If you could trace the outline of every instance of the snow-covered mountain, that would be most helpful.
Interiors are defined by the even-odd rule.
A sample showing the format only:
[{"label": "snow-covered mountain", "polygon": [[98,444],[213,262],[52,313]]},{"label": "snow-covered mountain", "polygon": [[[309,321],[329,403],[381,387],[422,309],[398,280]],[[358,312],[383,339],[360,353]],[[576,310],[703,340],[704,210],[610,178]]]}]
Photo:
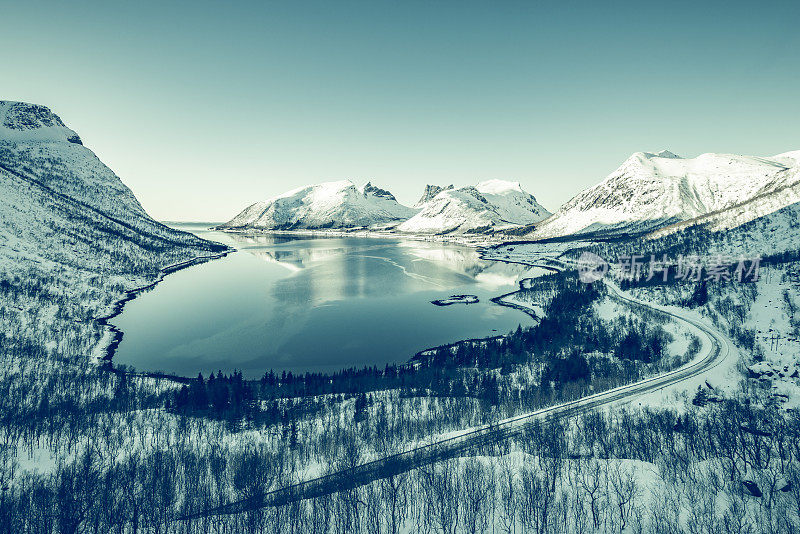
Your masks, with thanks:
[{"label": "snow-covered mountain", "polygon": [[82,146],[80,138],[46,107],[18,102],[0,101],[0,308],[6,310],[0,316],[0,330],[5,336],[3,350],[28,345],[46,351],[58,351],[61,357],[86,361],[90,354],[101,355],[98,348],[102,339],[110,342],[110,331],[101,327],[93,320],[109,313],[125,291],[150,284],[158,279],[164,267],[221,252],[225,247],[167,227],[149,217],[130,190],[87,148]]},{"label": "snow-covered mountain", "polygon": [[[559,237],[579,233],[618,234],[624,233],[635,234],[644,233],[692,219],[726,211],[759,198],[765,199],[754,212],[764,214],[764,210],[779,209],[793,201],[788,189],[800,182],[800,152],[791,152],[767,158],[726,154],[704,154],[694,158],[682,158],[668,151],[655,153],[639,152],[634,154],[601,183],[580,193],[563,206],[551,217],[537,226],[531,236],[538,239]],[[781,191],[787,191],[785,199],[781,195]]]},{"label": "snow-covered mountain", "polygon": [[[3,248],[5,252],[29,253],[33,256],[71,255],[77,249],[94,247],[96,243],[84,242],[84,234],[105,234],[113,246],[121,248],[132,244],[160,249],[185,246],[207,248],[209,243],[192,235],[169,228],[149,217],[131,191],[87,148],[83,146],[77,133],[66,127],[59,117],[43,106],[17,102],[0,101],[0,242],[13,246]],[[98,237],[99,247],[107,241]]]},{"label": "snow-covered mountain", "polygon": [[420,212],[398,226],[400,232],[434,234],[457,233],[480,233],[513,229],[537,223],[551,214],[537,202],[534,196],[524,191],[519,183],[500,180],[490,180],[472,186],[456,189],[448,188],[436,190],[436,186],[428,186],[422,200],[436,192],[435,196],[422,203]]},{"label": "snow-covered mountain", "polygon": [[400,204],[390,192],[376,187],[369,182],[360,188],[348,180],[322,183],[295,189],[265,201],[252,204],[231,220],[219,227],[225,229],[276,229],[280,230],[303,229],[373,227],[385,227],[392,226],[414,215],[416,210]]}]

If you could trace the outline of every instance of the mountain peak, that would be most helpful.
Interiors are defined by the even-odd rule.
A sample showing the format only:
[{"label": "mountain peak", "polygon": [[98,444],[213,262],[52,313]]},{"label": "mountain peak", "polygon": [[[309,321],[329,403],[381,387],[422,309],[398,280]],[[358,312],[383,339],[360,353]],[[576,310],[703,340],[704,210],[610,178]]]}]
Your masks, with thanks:
[{"label": "mountain peak", "polygon": [[664,149],[654,154],[655,157],[674,159],[682,159],[681,157],[668,150]]},{"label": "mountain peak", "polygon": [[[607,235],[618,234],[632,235],[729,209],[767,194],[777,193],[800,182],[800,168],[791,153],[768,158],[730,154],[707,153],[691,158],[680,158],[667,150],[656,153],[637,152],[600,183],[581,192],[559,209],[557,213],[533,232],[538,239],[564,236],[584,232],[601,232]],[[780,205],[780,195],[771,198],[774,205]]]},{"label": "mountain peak", "polygon": [[258,202],[248,207],[227,223],[219,227],[233,229],[256,229],[279,230],[337,228],[372,227],[395,224],[413,215],[416,211],[398,203],[391,193],[368,182],[360,188],[348,179],[311,185],[292,190],[263,202]]},{"label": "mountain peak", "polygon": [[82,144],[80,138],[77,133],[66,127],[62,120],[46,106],[21,102],[7,101],[0,101],[0,139],[15,142],[56,142],[65,141],[77,144]]},{"label": "mountain peak", "polygon": [[523,190],[519,183],[500,180],[489,180],[480,183],[476,186],[468,186],[455,189],[451,186],[445,189],[434,185],[427,186],[424,194],[417,206],[422,208],[418,214],[398,226],[398,231],[413,233],[487,233],[506,230],[537,223],[551,214],[538,204],[533,196]]},{"label": "mountain peak", "polygon": [[502,194],[511,191],[517,191],[522,192],[523,190],[520,182],[509,181],[497,179],[489,179],[481,182],[477,184],[476,189],[482,193],[489,194]]},{"label": "mountain peak", "polygon": [[660,158],[661,159],[666,159],[681,160],[683,158],[668,150],[661,150],[657,152],[638,151],[632,154],[623,164],[624,167],[627,164],[634,164],[638,165],[643,164],[649,165],[653,164],[652,160]]},{"label": "mountain peak", "polygon": [[370,195],[382,198],[393,201],[397,201],[396,200],[395,196],[390,192],[388,190],[382,189],[376,186],[372,185],[369,180],[361,189],[362,193],[366,196],[366,195]]},{"label": "mountain peak", "polygon": [[414,206],[418,208],[423,206],[427,202],[431,200],[435,197],[441,192],[447,190],[452,190],[454,186],[451,184],[445,187],[443,187],[436,185],[429,184],[425,186],[423,194]]}]

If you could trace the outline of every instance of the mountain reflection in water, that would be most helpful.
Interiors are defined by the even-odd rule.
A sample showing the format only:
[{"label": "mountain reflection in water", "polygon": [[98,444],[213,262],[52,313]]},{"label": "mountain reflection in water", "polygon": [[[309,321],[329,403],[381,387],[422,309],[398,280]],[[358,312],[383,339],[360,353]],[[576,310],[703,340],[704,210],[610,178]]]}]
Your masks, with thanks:
[{"label": "mountain reflection in water", "polygon": [[[184,224],[180,228],[235,246],[239,253],[170,275],[152,291],[128,303],[115,322],[126,333],[113,361],[145,370],[161,370],[187,375],[218,370],[241,369],[246,375],[257,377],[269,369],[299,371],[332,371],[346,367],[403,362],[424,348],[467,338],[487,336],[530,322],[523,313],[491,304],[490,298],[514,289],[518,280],[528,274],[523,266],[480,260],[477,250],[455,245],[399,239],[228,234]],[[458,293],[477,294],[482,302],[468,307],[435,308],[429,301]]]}]

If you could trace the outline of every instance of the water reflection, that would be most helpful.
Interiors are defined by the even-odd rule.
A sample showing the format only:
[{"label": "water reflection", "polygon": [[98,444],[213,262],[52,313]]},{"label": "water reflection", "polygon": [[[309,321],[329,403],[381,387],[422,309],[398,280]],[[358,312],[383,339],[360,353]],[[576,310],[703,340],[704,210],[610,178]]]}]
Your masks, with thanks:
[{"label": "water reflection", "polygon": [[[348,237],[336,238],[227,234],[183,226],[199,235],[236,246],[240,253],[170,275],[154,290],[129,303],[117,323],[126,334],[114,360],[144,369],[161,369],[191,376],[199,371],[241,369],[247,376],[258,376],[268,369],[333,371],[344,367],[404,362],[419,350],[444,343],[506,331],[528,321],[524,314],[491,304],[490,298],[514,288],[519,279],[528,275],[525,267],[481,260],[475,249],[445,244],[402,240]],[[480,304],[442,308],[431,305],[429,301],[457,293],[478,294]]]},{"label": "water reflection", "polygon": [[421,242],[363,238],[337,238],[317,239],[269,236],[241,236],[234,234],[230,238],[242,250],[266,261],[280,265],[292,272],[293,276],[282,279],[274,285],[273,296],[285,304],[309,304],[315,306],[342,299],[403,294],[429,290],[443,290],[465,284],[476,283],[492,287],[513,286],[528,270],[523,266],[482,260],[476,250],[472,248]]}]

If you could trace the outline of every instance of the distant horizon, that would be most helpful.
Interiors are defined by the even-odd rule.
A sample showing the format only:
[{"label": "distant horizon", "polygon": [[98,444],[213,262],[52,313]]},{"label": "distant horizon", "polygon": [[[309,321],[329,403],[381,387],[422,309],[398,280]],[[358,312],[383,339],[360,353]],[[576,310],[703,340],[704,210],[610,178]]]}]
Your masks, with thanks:
[{"label": "distant horizon", "polygon": [[601,181],[634,151],[667,149],[683,156],[708,152],[771,155],[798,149],[795,117],[800,116],[798,59],[800,3],[776,2],[755,16],[746,2],[673,3],[662,5],[632,3],[614,8],[590,2],[544,5],[512,1],[500,4],[460,3],[306,2],[301,5],[242,2],[226,6],[200,1],[190,11],[176,3],[109,4],[92,0],[71,5],[48,1],[7,5],[0,45],[15,52],[4,58],[4,98],[48,105],[131,189],[155,219],[229,219],[246,205],[307,184],[345,178],[368,179],[392,191],[401,203],[413,205],[425,184],[466,185],[493,178],[517,181],[552,212],[579,192]]}]

